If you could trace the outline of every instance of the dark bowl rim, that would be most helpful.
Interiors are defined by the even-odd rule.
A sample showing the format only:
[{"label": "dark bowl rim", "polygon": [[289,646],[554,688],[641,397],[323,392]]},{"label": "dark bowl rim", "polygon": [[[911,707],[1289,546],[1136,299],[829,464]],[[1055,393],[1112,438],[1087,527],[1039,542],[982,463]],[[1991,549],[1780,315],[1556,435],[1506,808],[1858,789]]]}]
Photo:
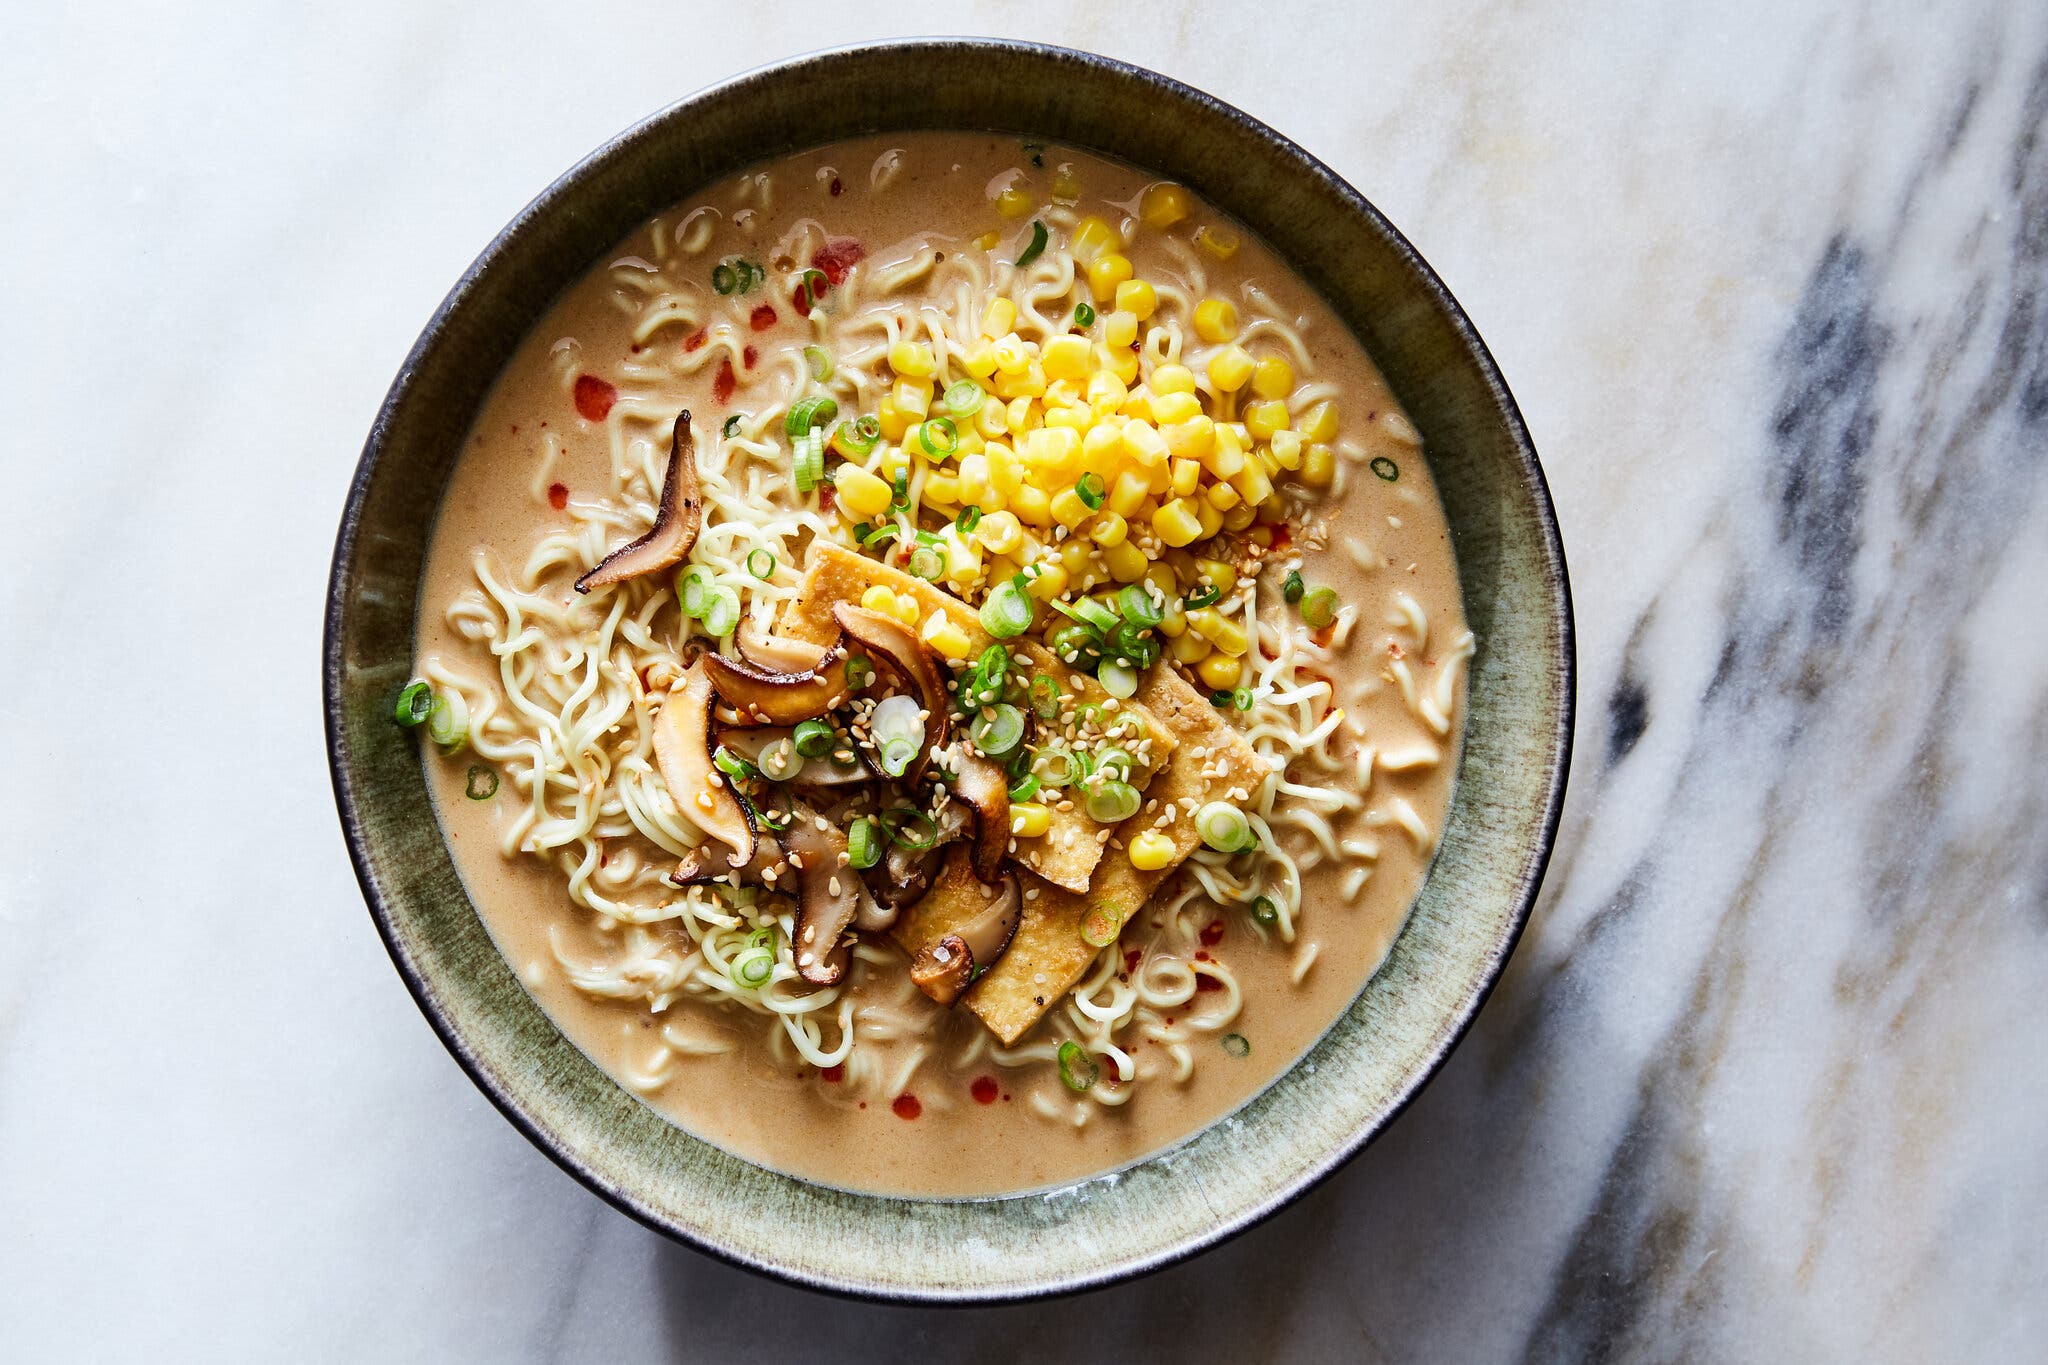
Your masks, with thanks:
[{"label": "dark bowl rim", "polygon": [[[1251,1229],[1318,1187],[1387,1129],[1442,1069],[1491,995],[1532,914],[1559,832],[1573,749],[1577,704],[1576,631],[1567,561],[1548,483],[1523,416],[1488,347],[1436,271],[1378,208],[1324,162],[1267,124],[1206,92],[1144,67],[1093,52],[1027,40],[965,36],[886,39],[814,50],[753,68],[706,86],[638,120],[576,162],[516,214],[473,261],[430,316],[379,407],[351,480],[331,562],[322,644],[322,691],[327,760],[349,858],[379,936],[416,1005],[459,1066],[519,1132],[588,1190],[650,1229],[725,1263],[784,1283],[866,1302],[949,1306],[973,1306],[1047,1299],[1108,1287],[1184,1262]],[[1518,876],[1517,904],[1476,985],[1388,1109],[1307,1167],[1285,1188],[1179,1245],[1106,1271],[1067,1277],[1052,1275],[1029,1287],[994,1292],[897,1290],[821,1275],[740,1253],[669,1220],[606,1177],[539,1125],[456,1029],[399,937],[391,909],[370,868],[359,795],[349,775],[341,707],[346,570],[353,560],[367,490],[394,421],[424,357],[438,345],[451,315],[477,287],[509,241],[531,221],[572,199],[586,176],[702,100],[820,64],[882,50],[958,55],[962,50],[1016,52],[1093,66],[1220,116],[1269,146],[1323,185],[1387,239],[1433,298],[1478,369],[1510,432],[1543,534],[1556,619],[1561,697],[1551,753],[1552,772],[1540,832]]]}]

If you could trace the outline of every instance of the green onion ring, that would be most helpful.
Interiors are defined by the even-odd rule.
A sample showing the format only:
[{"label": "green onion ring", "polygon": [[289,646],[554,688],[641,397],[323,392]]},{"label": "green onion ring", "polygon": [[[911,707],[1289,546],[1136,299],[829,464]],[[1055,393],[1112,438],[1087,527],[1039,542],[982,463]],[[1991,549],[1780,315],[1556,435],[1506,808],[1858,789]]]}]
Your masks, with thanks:
[{"label": "green onion ring", "polygon": [[877,834],[876,822],[866,817],[861,817],[853,821],[848,830],[848,852],[850,865],[857,869],[864,870],[873,866],[880,861],[882,850],[881,841]]},{"label": "green onion ring", "polygon": [[1049,235],[1044,223],[1035,219],[1032,224],[1033,236],[1031,242],[1015,261],[1016,268],[1022,269],[1038,258],[1048,245]]},{"label": "green onion ring", "polygon": [[1101,475],[1093,471],[1088,471],[1083,474],[1074,486],[1076,494],[1085,506],[1092,511],[1100,509],[1106,497],[1106,487]]},{"label": "green onion ring", "polygon": [[426,728],[431,739],[438,745],[451,752],[458,750],[467,742],[469,713],[466,701],[460,692],[452,691],[437,693],[426,722]]},{"label": "green onion ring", "polygon": [[970,727],[969,735],[976,748],[988,757],[1001,759],[1013,752],[1022,741],[1026,727],[1022,712],[1008,703],[998,703],[984,709]]},{"label": "green onion ring", "polygon": [[1223,1050],[1229,1055],[1239,1058],[1248,1056],[1250,1049],[1249,1041],[1240,1033],[1233,1032],[1223,1035],[1220,1041]]},{"label": "green onion ring", "polygon": [[986,391],[972,379],[961,379],[948,386],[941,400],[948,413],[957,418],[964,420],[974,417],[984,406],[987,396]]},{"label": "green onion ring", "polygon": [[959,445],[958,429],[951,419],[943,416],[929,419],[919,425],[919,442],[927,454],[941,459],[957,450]]},{"label": "green onion ring", "polygon": [[1384,481],[1392,482],[1398,480],[1400,473],[1398,465],[1392,460],[1384,456],[1379,456],[1371,460],[1369,466],[1373,473]]},{"label": "green onion ring", "polygon": [[1084,329],[1091,327],[1096,319],[1096,311],[1089,302],[1083,301],[1077,305],[1073,317],[1074,325]]},{"label": "green onion ring", "polygon": [[726,439],[730,439],[736,434],[745,415],[741,413],[735,413],[728,417],[722,426],[722,436]]},{"label": "green onion ring", "polygon": [[812,718],[796,725],[791,737],[798,754],[808,758],[824,757],[832,749],[837,741],[837,735],[830,723]]},{"label": "green onion ring", "polygon": [[1299,603],[1303,597],[1306,590],[1301,574],[1297,570],[1288,572],[1283,584],[1283,600],[1290,605]]},{"label": "green onion ring", "polygon": [[746,558],[746,565],[750,574],[757,579],[765,581],[772,577],[777,563],[776,556],[764,548],[755,548],[749,552]]},{"label": "green onion ring", "polygon": [[395,708],[395,720],[405,728],[415,728],[426,721],[434,705],[434,696],[431,684],[424,680],[415,678],[399,694]]},{"label": "green onion ring", "polygon": [[1078,1043],[1070,1040],[1061,1043],[1057,1052],[1058,1068],[1061,1080],[1073,1092],[1084,1093],[1093,1087],[1100,1078],[1100,1068]]},{"label": "green onion ring", "polygon": [[976,505],[969,505],[963,509],[954,522],[955,529],[963,536],[972,533],[978,525],[982,517],[981,509]]},{"label": "green onion ring", "polygon": [[814,382],[824,383],[830,379],[834,372],[834,364],[831,354],[819,345],[808,345],[803,348],[803,354],[811,377]]},{"label": "green onion ring", "polygon": [[828,424],[837,416],[838,408],[837,402],[829,396],[817,395],[799,401],[791,406],[785,421],[786,434],[793,437],[805,434],[813,427]]},{"label": "green onion ring", "polygon": [[1099,824],[1119,824],[1137,812],[1140,804],[1140,794],[1128,782],[1108,781],[1097,786],[1087,795],[1086,808],[1088,816]]},{"label": "green onion ring", "polygon": [[488,800],[495,796],[499,788],[499,777],[493,769],[480,765],[473,765],[468,769],[465,793],[468,799],[479,801]]},{"label": "green onion ring", "polygon": [[1212,605],[1221,598],[1221,590],[1213,584],[1207,585],[1183,598],[1183,607],[1189,610],[1195,610]]}]

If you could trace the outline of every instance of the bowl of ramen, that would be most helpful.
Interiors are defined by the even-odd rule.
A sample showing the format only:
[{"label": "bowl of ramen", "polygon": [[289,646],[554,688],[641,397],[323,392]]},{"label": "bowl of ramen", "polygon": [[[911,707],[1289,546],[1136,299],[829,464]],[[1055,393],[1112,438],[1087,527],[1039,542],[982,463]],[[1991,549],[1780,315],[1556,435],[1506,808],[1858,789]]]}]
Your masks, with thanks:
[{"label": "bowl of ramen", "polygon": [[552,185],[486,250],[429,323],[377,418],[344,511],[330,591],[324,678],[330,753],[345,833],[375,921],[424,1013],[480,1087],[538,1145],[599,1194],[653,1227],[730,1260],[817,1287],[912,1301],[1022,1298],[1113,1281],[1210,1246],[1284,1204],[1363,1146],[1416,1093],[1462,1034],[1512,949],[1549,855],[1570,750],[1573,660],[1564,558],[1534,450],[1489,355],[1440,281],[1359,194],[1270,128],[1167,78],[1079,52],[980,40],[901,43],[814,55],[710,89],[627,132]]}]

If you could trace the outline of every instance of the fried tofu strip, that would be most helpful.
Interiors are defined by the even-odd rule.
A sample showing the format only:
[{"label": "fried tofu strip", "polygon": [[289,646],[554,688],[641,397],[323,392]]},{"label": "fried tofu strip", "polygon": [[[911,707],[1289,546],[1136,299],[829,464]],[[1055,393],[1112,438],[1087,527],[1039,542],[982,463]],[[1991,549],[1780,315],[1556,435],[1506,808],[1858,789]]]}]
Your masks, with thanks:
[{"label": "fried tofu strip", "polygon": [[[858,603],[868,587],[882,585],[899,594],[909,593],[929,612],[942,612],[966,634],[977,654],[995,640],[982,629],[978,612],[959,599],[914,576],[830,542],[814,541],[808,557],[805,581],[800,595],[785,610],[777,628],[781,634],[814,644],[827,644],[839,634],[831,609],[838,602]],[[1048,833],[1035,838],[1015,840],[1017,860],[1047,881],[1077,892],[1087,891],[1093,870],[1103,856],[1102,828],[1078,810],[1054,810]],[[1075,672],[1039,644],[1017,640],[1009,647],[1029,658],[1033,671],[1053,678],[1074,705],[1109,698],[1098,682]],[[1152,770],[1155,774],[1168,762],[1176,744],[1175,728],[1165,725],[1135,698],[1119,705],[1149,735]]]},{"label": "fried tofu strip", "polygon": [[[1163,661],[1151,669],[1135,698],[1175,732],[1179,742],[1170,761],[1147,788],[1148,806],[1117,828],[1119,845],[1152,828],[1172,840],[1175,855],[1164,869],[1139,872],[1119,847],[1111,850],[1094,872],[1091,889],[1084,895],[1023,876],[1026,891],[1022,920],[1007,951],[963,999],[1005,1045],[1013,1045],[1085,976],[1100,951],[1082,938],[1081,925],[1090,904],[1102,904],[1124,922],[1134,915],[1200,843],[1194,812],[1211,799],[1246,803],[1232,792],[1254,793],[1265,776],[1264,760],[1172,666]],[[964,912],[941,903],[933,908],[934,917]],[[1162,825],[1158,820],[1171,806],[1171,815]]]}]

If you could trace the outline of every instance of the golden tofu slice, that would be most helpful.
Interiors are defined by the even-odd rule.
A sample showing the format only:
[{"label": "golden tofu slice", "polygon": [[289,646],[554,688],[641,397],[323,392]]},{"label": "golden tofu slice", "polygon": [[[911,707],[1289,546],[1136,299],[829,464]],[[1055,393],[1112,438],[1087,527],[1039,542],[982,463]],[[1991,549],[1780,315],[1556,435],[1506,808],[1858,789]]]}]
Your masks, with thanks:
[{"label": "golden tofu slice", "polygon": [[[1110,850],[1096,870],[1086,895],[1023,877],[1026,890],[1022,919],[1008,950],[963,1000],[1005,1045],[1013,1045],[1083,978],[1101,951],[1082,938],[1082,922],[1090,906],[1100,904],[1121,923],[1133,916],[1200,843],[1194,813],[1209,800],[1225,800],[1244,806],[1265,776],[1265,761],[1171,665],[1163,662],[1151,669],[1135,698],[1175,732],[1179,742],[1167,764],[1147,787],[1148,806],[1118,827],[1116,838],[1122,846],[1144,830],[1155,829],[1172,841],[1175,852],[1168,866],[1151,872],[1135,869],[1121,847]],[[1171,803],[1172,814],[1163,824],[1158,821]]]},{"label": "golden tofu slice", "polygon": [[[967,637],[977,655],[995,640],[982,629],[977,610],[920,578],[830,542],[814,541],[808,557],[805,581],[799,596],[785,609],[777,628],[784,635],[815,644],[827,644],[839,634],[831,609],[838,602],[858,603],[869,587],[881,585],[899,594],[910,593],[927,613],[943,612]],[[1044,879],[1077,892],[1086,890],[1093,870],[1104,854],[1103,829],[1079,810],[1054,811],[1046,834],[1016,841],[1016,858]],[[1051,677],[1073,704],[1108,701],[1108,695],[1094,679],[1078,674],[1037,643],[1018,640],[1010,648],[1028,658],[1034,671]],[[1134,698],[1119,707],[1142,731],[1151,744],[1126,746],[1149,756],[1150,771],[1156,775],[1169,760],[1176,742],[1173,729],[1164,725]],[[1133,781],[1147,789],[1142,768]]]}]

